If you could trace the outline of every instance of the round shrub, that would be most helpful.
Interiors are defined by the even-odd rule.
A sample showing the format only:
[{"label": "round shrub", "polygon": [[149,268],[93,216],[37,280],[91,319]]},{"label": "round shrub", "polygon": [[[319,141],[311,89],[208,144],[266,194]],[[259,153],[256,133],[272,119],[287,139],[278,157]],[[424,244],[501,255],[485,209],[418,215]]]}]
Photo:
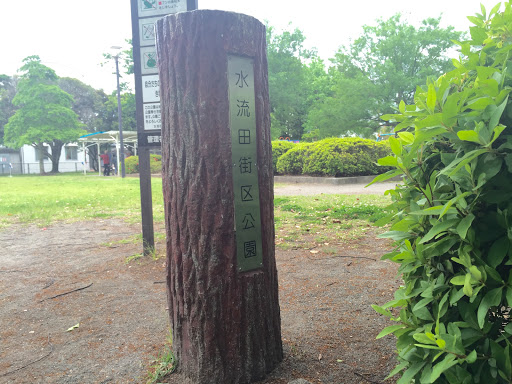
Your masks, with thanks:
[{"label": "round shrub", "polygon": [[298,175],[302,174],[303,166],[304,159],[309,148],[311,147],[312,143],[298,143],[300,144],[295,144],[293,148],[289,150],[285,153],[277,160],[277,164],[276,166],[277,172],[283,174]]},{"label": "round shrub", "polygon": [[[125,159],[125,172],[128,174],[132,174],[139,173],[139,160],[138,156],[131,156]],[[150,154],[150,173],[161,173],[161,155]]]},{"label": "round shrub", "polygon": [[157,173],[161,173],[162,166],[161,161],[161,155],[151,154],[150,155],[150,170],[152,174]]},{"label": "round shrub", "polygon": [[308,175],[344,177],[351,176],[374,175],[387,170],[377,165],[377,160],[391,153],[388,143],[379,143],[373,140],[357,138],[330,138],[313,143],[308,155],[304,160],[303,173]]},{"label": "round shrub", "polygon": [[125,170],[126,174],[134,174],[139,172],[138,165],[139,165],[139,161],[138,156],[131,156],[125,159]]},{"label": "round shrub", "polygon": [[274,173],[277,173],[277,162],[280,157],[285,153],[291,149],[294,148],[295,144],[291,142],[282,140],[275,140],[277,141],[272,141],[272,155],[273,167]]},{"label": "round shrub", "polygon": [[377,142],[373,140],[357,138],[330,138],[309,144],[303,143],[282,155],[278,161],[277,168],[278,172],[288,174],[297,175],[301,174],[315,176],[328,176],[341,177],[379,174],[389,169],[377,165],[377,160],[381,157],[387,156],[391,153],[388,142]]}]

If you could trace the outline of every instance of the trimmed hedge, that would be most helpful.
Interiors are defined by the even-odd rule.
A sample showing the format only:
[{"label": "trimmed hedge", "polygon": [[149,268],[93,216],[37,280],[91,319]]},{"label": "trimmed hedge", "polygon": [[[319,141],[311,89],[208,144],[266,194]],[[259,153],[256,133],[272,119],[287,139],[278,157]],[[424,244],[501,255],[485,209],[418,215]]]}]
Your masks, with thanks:
[{"label": "trimmed hedge", "polygon": [[312,143],[305,143],[295,144],[294,148],[289,150],[278,158],[276,169],[278,173],[296,175],[327,176],[342,177],[368,175],[375,175],[387,171],[389,168],[382,167],[376,164],[379,158],[387,156],[391,154],[388,141],[378,142],[373,140],[357,138],[331,138]]},{"label": "trimmed hedge", "polygon": [[[134,174],[139,172],[139,160],[138,156],[131,156],[125,159],[125,172],[128,174]],[[152,174],[161,172],[161,155],[150,154],[150,170]]]},{"label": "trimmed hedge", "polygon": [[274,173],[277,173],[277,162],[280,157],[285,153],[296,146],[297,145],[293,143],[288,141],[281,140],[277,140],[272,142],[272,155],[273,167]]}]

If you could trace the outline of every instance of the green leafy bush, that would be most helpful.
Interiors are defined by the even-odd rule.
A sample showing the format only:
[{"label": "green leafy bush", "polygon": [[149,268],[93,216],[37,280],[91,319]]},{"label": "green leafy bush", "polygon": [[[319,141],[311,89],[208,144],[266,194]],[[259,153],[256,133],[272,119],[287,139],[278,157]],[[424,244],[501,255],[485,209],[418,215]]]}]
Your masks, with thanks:
[{"label": "green leafy bush", "polygon": [[377,165],[377,160],[381,157],[391,153],[387,142],[377,142],[373,140],[356,138],[330,138],[312,143],[302,143],[287,152],[279,158],[277,165],[277,171],[280,173],[291,174],[302,174],[316,176],[334,176],[338,177],[343,176],[374,175],[386,170]]},{"label": "green leafy bush", "polygon": [[161,155],[151,154],[150,155],[150,170],[152,174],[156,174],[161,173],[162,168],[161,159]]},{"label": "green leafy bush", "polygon": [[272,155],[273,167],[274,173],[277,173],[277,162],[280,157],[285,153],[291,149],[294,148],[295,144],[289,141],[279,140],[275,140],[277,141],[272,141]]},{"label": "green leafy bush", "polygon": [[135,174],[139,172],[138,166],[139,162],[138,156],[131,156],[126,158],[125,159],[125,170],[126,174]]},{"label": "green leafy bush", "polygon": [[[139,160],[138,156],[131,156],[125,159],[125,170],[127,174],[134,174],[139,172]],[[152,174],[161,172],[161,155],[150,154],[150,170]]]},{"label": "green leafy bush", "polygon": [[294,145],[294,148],[291,149],[278,158],[276,166],[277,172],[281,174],[300,175],[302,174],[304,159],[308,152],[308,148],[311,147],[312,143],[299,143]]},{"label": "green leafy bush", "polygon": [[390,231],[383,235],[396,241],[396,249],[382,258],[399,262],[404,284],[395,294],[395,299],[374,309],[397,323],[384,329],[377,338],[393,333],[396,337],[399,364],[389,375],[401,374],[398,384],[414,383],[487,384],[512,383],[512,324],[510,314],[512,306],[512,118],[512,106],[509,99],[512,83],[512,5],[506,2],[504,12],[498,14],[499,6],[495,7],[486,18],[486,12],[469,19],[476,25],[471,28],[471,41],[460,43],[464,60],[454,60],[455,69],[417,90],[414,105],[399,104],[399,113],[382,118],[400,123],[396,127],[399,138],[390,138],[390,144],[394,155],[381,158],[378,163],[396,168],[377,177],[376,181],[403,174],[403,184],[389,192],[393,200],[393,214],[380,222],[390,224]]}]

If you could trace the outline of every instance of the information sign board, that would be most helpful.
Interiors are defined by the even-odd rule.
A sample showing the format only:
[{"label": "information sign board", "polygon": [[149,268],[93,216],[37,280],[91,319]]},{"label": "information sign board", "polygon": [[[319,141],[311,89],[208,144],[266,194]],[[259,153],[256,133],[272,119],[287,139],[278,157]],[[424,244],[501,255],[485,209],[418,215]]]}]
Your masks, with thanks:
[{"label": "information sign board", "polygon": [[181,12],[187,11],[187,0],[138,0],[139,17],[148,17],[153,16],[164,15]]},{"label": "information sign board", "polygon": [[161,131],[161,118],[160,103],[158,102],[156,103],[147,103],[143,104],[144,110],[144,130],[156,130]]},{"label": "information sign board", "polygon": [[159,102],[160,100],[159,75],[148,75],[146,76],[142,76],[142,85],[143,101],[144,103],[153,102]]}]

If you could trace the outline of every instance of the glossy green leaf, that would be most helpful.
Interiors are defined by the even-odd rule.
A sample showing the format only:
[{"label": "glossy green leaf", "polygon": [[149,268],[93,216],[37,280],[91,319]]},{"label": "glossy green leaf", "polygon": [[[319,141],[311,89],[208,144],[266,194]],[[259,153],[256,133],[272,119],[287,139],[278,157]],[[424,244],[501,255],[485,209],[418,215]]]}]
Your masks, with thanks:
[{"label": "glossy green leaf", "polygon": [[461,140],[475,142],[475,143],[479,143],[479,137],[478,133],[472,130],[464,130],[466,131],[461,131],[457,132],[457,135]]},{"label": "glossy green leaf", "polygon": [[475,217],[472,213],[470,213],[462,219],[456,228],[456,231],[461,238],[464,239],[466,238],[467,232],[471,225]]},{"label": "glossy green leaf", "polygon": [[397,158],[394,156],[388,156],[378,159],[378,164],[384,166],[396,166],[398,165]]},{"label": "glossy green leaf", "polygon": [[472,276],[477,281],[482,279],[482,274],[478,268],[479,267],[477,267],[473,265],[469,269]]},{"label": "glossy green leaf", "polygon": [[412,311],[415,312],[415,311],[424,307],[429,304],[433,301],[433,297],[427,297],[421,300],[413,307]]},{"label": "glossy green leaf", "polygon": [[479,156],[487,152],[486,148],[477,150],[471,151],[467,153],[461,158],[455,160],[447,167],[440,173],[442,174],[448,174],[448,176],[454,176],[458,171],[461,168]]},{"label": "glossy green leaf", "polygon": [[444,349],[445,349],[446,345],[446,342],[442,339],[437,339],[436,341],[436,345],[437,344],[439,348]]},{"label": "glossy green leaf", "polygon": [[422,344],[424,344],[437,345],[435,339],[436,338],[431,338],[426,335],[427,334],[421,333],[415,333],[413,336],[414,339],[418,342]]},{"label": "glossy green leaf", "polygon": [[382,182],[390,179],[394,177],[399,176],[403,174],[402,171],[398,170],[391,170],[387,172],[379,175],[377,176],[367,185],[364,187],[367,187],[377,182]]},{"label": "glossy green leaf", "polygon": [[379,339],[396,331],[404,328],[404,325],[400,324],[398,325],[389,326],[385,328],[377,335],[376,339]]},{"label": "glossy green leaf", "polygon": [[452,354],[447,354],[447,356],[440,362],[435,365],[432,370],[431,377],[430,376],[431,383],[433,383],[440,377],[442,373],[451,367],[457,364],[456,356]]},{"label": "glossy green leaf", "polygon": [[470,192],[466,192],[459,194],[453,198],[444,205],[443,209],[440,214],[440,218],[446,214],[452,206],[452,205],[456,204],[459,200],[463,199],[467,196],[471,194]]},{"label": "glossy green leaf", "polygon": [[401,140],[406,144],[412,144],[414,141],[414,136],[412,133],[408,132],[399,132],[398,135]]},{"label": "glossy green leaf", "polygon": [[427,106],[430,111],[433,112],[435,108],[436,102],[436,90],[434,84],[432,84],[432,83],[428,85],[427,100]]},{"label": "glossy green leaf", "polygon": [[400,113],[404,114],[405,112],[405,103],[402,99],[399,104],[399,109]]},{"label": "glossy green leaf", "polygon": [[449,220],[440,221],[434,225],[426,235],[421,239],[420,244],[423,244],[429,241],[438,235],[449,230],[453,228],[458,224],[460,220],[458,219],[447,219]]},{"label": "glossy green leaf", "polygon": [[451,284],[456,285],[465,285],[466,275],[456,275],[458,276],[454,276],[450,281]]},{"label": "glossy green leaf", "polygon": [[509,307],[512,307],[512,287],[507,287],[505,293],[506,300]]},{"label": "glossy green leaf", "polygon": [[489,97],[483,97],[481,98],[475,99],[475,100],[467,104],[468,107],[474,110],[480,111],[483,110],[490,105],[494,104],[493,98]]},{"label": "glossy green leaf", "polygon": [[492,130],[497,126],[505,108],[507,104],[508,100],[508,95],[503,102],[496,109],[493,113],[489,122],[489,128]]},{"label": "glossy green leaf", "polygon": [[488,315],[488,312],[491,307],[496,306],[500,304],[503,288],[499,287],[494,289],[493,289],[486,294],[483,298],[478,308],[477,316],[479,328],[483,328],[486,319]]},{"label": "glossy green leaf", "polygon": [[396,155],[399,156],[402,154],[402,146],[399,140],[393,137],[390,137],[389,140],[392,152]]},{"label": "glossy green leaf", "polygon": [[473,289],[471,283],[471,275],[472,274],[468,273],[465,275],[465,279],[463,289],[464,294],[469,297],[473,296]]},{"label": "glossy green leaf", "polygon": [[489,251],[487,258],[487,262],[490,267],[495,268],[501,263],[507,254],[509,250],[510,242],[507,236],[503,236],[494,242]]},{"label": "glossy green leaf", "polygon": [[426,365],[425,361],[421,362],[418,362],[413,364],[404,371],[401,378],[397,381],[397,384],[410,384],[415,375]]},{"label": "glossy green leaf", "polygon": [[386,378],[386,380],[394,376],[408,366],[408,362],[404,361],[398,365],[390,372]]},{"label": "glossy green leaf", "polygon": [[387,310],[382,308],[382,307],[375,305],[371,305],[372,308],[378,313],[387,317],[391,317],[393,316],[391,312]]},{"label": "glossy green leaf", "polygon": [[466,360],[469,364],[473,364],[476,360],[477,358],[477,354],[476,350],[473,350],[467,355]]}]

